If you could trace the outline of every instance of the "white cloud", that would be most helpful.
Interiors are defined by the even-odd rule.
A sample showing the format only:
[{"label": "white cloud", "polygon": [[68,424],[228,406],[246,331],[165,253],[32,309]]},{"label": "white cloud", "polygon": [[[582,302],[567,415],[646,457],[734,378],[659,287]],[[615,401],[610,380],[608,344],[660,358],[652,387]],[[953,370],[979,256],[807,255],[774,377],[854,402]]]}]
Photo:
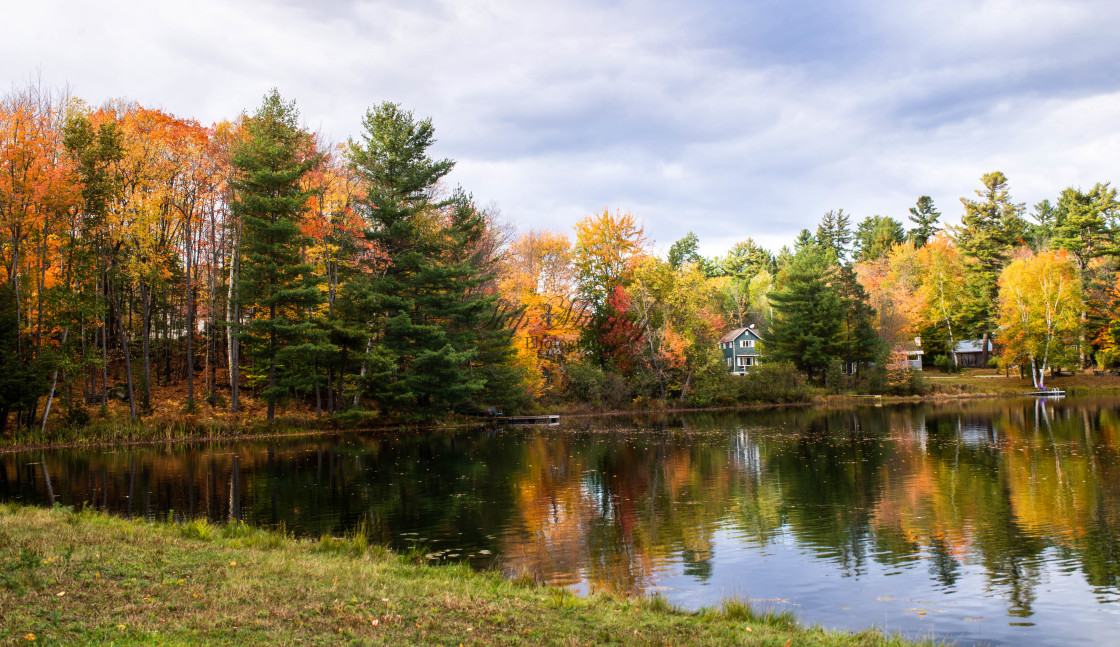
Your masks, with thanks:
[{"label": "white cloud", "polygon": [[509,0],[321,3],[199,0],[188,5],[132,1],[43,0],[9,7],[0,34],[0,73],[18,84],[38,69],[46,83],[71,85],[76,94],[93,102],[121,96],[207,122],[251,111],[270,86],[297,100],[307,123],[337,141],[356,134],[366,107],[390,99],[433,118],[439,140],[434,154],[459,160],[453,179],[520,225],[566,229],[578,218],[606,207],[630,209],[646,220],[648,234],[666,246],[691,229],[700,236],[703,251],[714,254],[747,235],[776,249],[828,210],[842,207],[859,218],[879,213],[903,220],[918,194],[930,194],[949,218],[959,212],[957,197],[970,195],[982,173],[999,168],[1009,176],[1014,199],[1030,203],[1056,195],[1063,186],[1113,179],[1120,93],[1112,68],[1119,49],[1111,31],[1120,10],[1107,2],[855,2],[839,4],[614,2],[566,1],[525,4]]}]

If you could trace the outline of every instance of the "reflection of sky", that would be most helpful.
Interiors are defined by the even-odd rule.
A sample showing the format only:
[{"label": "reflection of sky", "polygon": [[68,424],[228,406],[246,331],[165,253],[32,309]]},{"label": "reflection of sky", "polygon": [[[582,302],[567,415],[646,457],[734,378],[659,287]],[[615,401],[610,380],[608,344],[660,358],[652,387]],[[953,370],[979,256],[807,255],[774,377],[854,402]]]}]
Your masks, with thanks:
[{"label": "reflection of sky", "polygon": [[800,547],[792,535],[785,532],[763,547],[727,528],[716,535],[711,579],[702,582],[682,574],[679,563],[654,579],[659,591],[669,600],[690,609],[718,605],[723,598],[740,595],[759,607],[793,611],[801,622],[836,629],[875,627],[915,638],[935,636],[962,644],[1036,645],[1102,645],[1114,640],[1120,617],[1120,604],[1101,604],[1078,569],[1060,561],[1051,549],[1037,564],[1042,571],[1030,618],[1007,616],[1001,591],[989,583],[984,568],[978,564],[962,563],[953,587],[942,586],[927,572],[927,554],[898,564],[866,559],[857,577],[834,561]]}]

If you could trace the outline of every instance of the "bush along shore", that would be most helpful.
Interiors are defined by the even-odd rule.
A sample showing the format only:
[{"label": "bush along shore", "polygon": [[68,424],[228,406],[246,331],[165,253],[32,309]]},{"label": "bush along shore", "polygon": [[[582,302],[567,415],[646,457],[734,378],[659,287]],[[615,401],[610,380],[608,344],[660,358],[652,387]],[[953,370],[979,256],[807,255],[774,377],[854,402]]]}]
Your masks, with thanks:
[{"label": "bush along shore", "polygon": [[660,598],[624,599],[603,593],[579,598],[566,589],[535,585],[529,577],[508,580],[495,572],[473,572],[468,565],[426,566],[366,542],[364,535],[301,541],[281,532],[254,529],[242,523],[213,525],[201,520],[178,523],[127,520],[93,512],[38,508],[0,504],[0,642],[7,644],[371,644],[496,645],[522,644],[749,645],[921,645],[871,630],[853,633],[799,627],[788,612],[759,611],[741,599],[727,600],[718,608],[687,613]]},{"label": "bush along shore", "polygon": [[[112,401],[105,408],[91,409],[80,422],[53,415],[47,427],[13,428],[0,435],[0,452],[34,448],[204,441],[347,432],[357,430],[384,430],[405,431],[490,423],[491,419],[451,412],[422,420],[356,415],[320,415],[313,409],[294,407],[281,411],[270,424],[265,419],[263,401],[244,395],[242,413],[236,414],[204,404],[189,410],[174,405],[174,394],[167,394],[149,414],[131,422],[126,402]],[[601,372],[588,372],[571,399],[532,402],[525,413],[576,416],[655,414],[684,411],[741,410],[790,406],[852,406],[868,402],[866,389],[812,387],[806,379],[788,366],[763,364],[744,377],[727,376],[723,388],[702,402],[621,397],[612,390],[610,378]],[[931,371],[909,374],[902,388],[886,392],[875,403],[942,402],[948,400],[976,398],[1019,397],[1033,389],[1029,379],[985,369],[954,373]],[[1081,373],[1050,378],[1050,384],[1072,396],[1111,396],[1120,394],[1120,376]]]}]

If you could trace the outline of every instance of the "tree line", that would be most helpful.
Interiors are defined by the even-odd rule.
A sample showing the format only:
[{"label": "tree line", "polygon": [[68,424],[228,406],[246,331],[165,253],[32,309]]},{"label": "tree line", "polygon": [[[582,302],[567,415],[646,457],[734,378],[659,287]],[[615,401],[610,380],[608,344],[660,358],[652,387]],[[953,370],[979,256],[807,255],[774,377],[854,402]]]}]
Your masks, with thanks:
[{"label": "tree line", "polygon": [[455,162],[429,156],[435,133],[431,123],[390,102],[374,106],[365,114],[361,138],[331,147],[300,125],[297,107],[272,90],[253,114],[209,126],[130,103],[114,102],[97,108],[32,87],[8,94],[0,104],[0,258],[6,275],[0,294],[0,424],[46,428],[52,406],[68,424],[85,424],[90,408],[120,397],[133,419],[150,412],[159,387],[181,387],[173,394],[187,410],[206,404],[238,413],[245,393],[264,403],[268,421],[286,401],[328,415],[357,417],[448,410],[478,402],[518,402],[519,378],[513,364],[509,319],[516,313],[498,299],[495,281],[501,232],[467,192],[443,183]]},{"label": "tree line", "polygon": [[[644,232],[631,214],[605,211],[577,223],[574,241],[557,232],[525,232],[509,247],[503,295],[524,308],[523,325],[517,328],[519,357],[534,393],[589,399],[676,398],[695,404],[725,403],[744,393],[729,376],[717,340],[730,329],[752,325],[761,333],[763,362],[788,365],[817,384],[874,391],[905,390],[911,377],[896,371],[906,350],[923,350],[926,363],[956,371],[962,341],[982,349],[981,364],[1029,374],[1037,388],[1044,387],[1047,370],[1120,367],[1120,284],[1120,223],[1116,190],[1104,181],[1087,190],[1071,186],[1028,210],[1011,199],[1007,178],[999,171],[984,174],[974,196],[961,198],[961,222],[947,225],[931,196],[919,196],[904,222],[889,216],[872,215],[856,223],[843,209],[825,212],[815,231],[801,230],[791,245],[772,253],[748,237],[722,255],[704,257],[693,232],[673,243],[664,259],[652,254]],[[758,382],[789,379],[773,370]]]},{"label": "tree line", "polygon": [[[0,425],[46,429],[49,419],[82,426],[95,409],[121,399],[133,419],[150,415],[159,397],[187,410],[202,406],[239,413],[249,397],[271,422],[283,406],[345,420],[523,408],[533,402],[590,401],[609,406],[675,399],[697,405],[723,402],[750,381],[731,381],[717,341],[729,329],[753,324],[763,336],[763,358],[817,382],[868,386],[894,349],[918,337],[928,358],[951,370],[961,340],[996,339],[1000,367],[1028,370],[1040,387],[1048,367],[1120,366],[1117,199],[1109,183],[1065,190],[1031,210],[1012,201],[1002,172],[985,174],[975,197],[963,198],[960,225],[945,225],[931,197],[921,196],[904,222],[876,214],[854,224],[851,214],[836,209],[775,253],[746,238],[722,255],[705,258],[691,232],[659,257],[638,216],[621,210],[591,213],[570,234],[552,230],[517,231],[446,179],[455,161],[432,157],[434,125],[396,104],[382,103],[367,110],[359,137],[334,146],[300,125],[297,107],[273,90],[252,114],[209,125],[120,100],[94,108],[75,98],[30,86],[0,99]],[[799,387],[798,377],[772,369],[754,385]]]}]

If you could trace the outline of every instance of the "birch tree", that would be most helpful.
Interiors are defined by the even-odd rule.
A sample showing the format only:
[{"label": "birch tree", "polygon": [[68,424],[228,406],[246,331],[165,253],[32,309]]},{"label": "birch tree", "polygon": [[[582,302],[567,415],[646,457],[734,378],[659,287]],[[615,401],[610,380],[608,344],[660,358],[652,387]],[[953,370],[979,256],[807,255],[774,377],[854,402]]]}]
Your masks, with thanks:
[{"label": "birch tree", "polygon": [[1001,361],[1005,366],[1022,362],[1029,364],[1033,386],[1039,390],[1045,389],[1045,371],[1052,366],[1058,366],[1076,359],[1077,340],[1080,327],[1081,290],[1076,268],[1065,252],[1045,252],[1015,260],[1006,267],[999,278],[998,316],[1003,346]]}]

